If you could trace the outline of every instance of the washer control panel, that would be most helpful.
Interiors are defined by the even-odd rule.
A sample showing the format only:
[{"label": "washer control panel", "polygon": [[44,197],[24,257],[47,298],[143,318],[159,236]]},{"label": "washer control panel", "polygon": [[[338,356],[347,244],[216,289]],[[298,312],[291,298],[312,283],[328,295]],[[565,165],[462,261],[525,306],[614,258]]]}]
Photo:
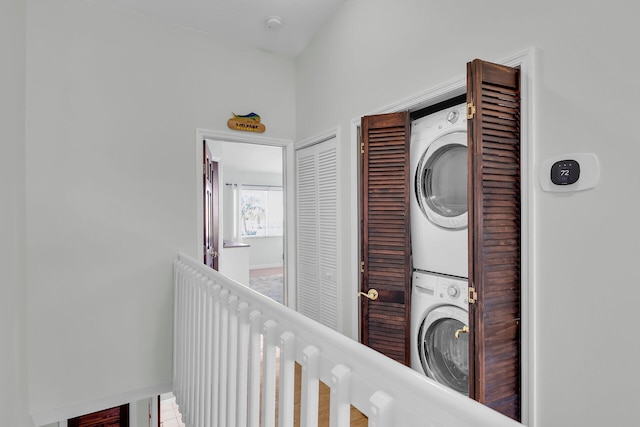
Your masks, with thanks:
[{"label": "washer control panel", "polygon": [[468,304],[468,285],[465,279],[446,276],[419,271],[414,271],[412,281],[413,291],[433,299],[442,301],[444,303],[449,302],[460,306]]}]

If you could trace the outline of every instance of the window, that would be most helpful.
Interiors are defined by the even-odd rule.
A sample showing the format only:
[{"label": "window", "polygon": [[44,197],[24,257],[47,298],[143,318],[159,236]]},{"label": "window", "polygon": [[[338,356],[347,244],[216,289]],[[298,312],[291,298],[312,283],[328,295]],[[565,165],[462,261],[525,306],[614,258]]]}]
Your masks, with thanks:
[{"label": "window", "polygon": [[282,187],[276,187],[242,186],[240,193],[240,228],[242,237],[260,237],[283,236],[283,192]]}]

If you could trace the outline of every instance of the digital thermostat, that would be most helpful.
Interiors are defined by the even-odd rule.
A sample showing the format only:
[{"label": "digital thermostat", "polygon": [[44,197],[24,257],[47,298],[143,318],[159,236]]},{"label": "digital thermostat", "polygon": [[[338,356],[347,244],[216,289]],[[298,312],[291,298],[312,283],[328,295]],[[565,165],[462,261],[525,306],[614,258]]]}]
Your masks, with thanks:
[{"label": "digital thermostat", "polygon": [[580,163],[575,160],[562,160],[555,162],[551,167],[550,176],[552,184],[559,185],[570,185],[574,184],[579,180],[580,174]]},{"label": "digital thermostat", "polygon": [[567,154],[548,159],[542,162],[540,166],[540,183],[543,190],[550,192],[566,192],[579,191],[594,188],[599,180],[600,175],[598,158],[592,153],[575,153],[573,154]]}]

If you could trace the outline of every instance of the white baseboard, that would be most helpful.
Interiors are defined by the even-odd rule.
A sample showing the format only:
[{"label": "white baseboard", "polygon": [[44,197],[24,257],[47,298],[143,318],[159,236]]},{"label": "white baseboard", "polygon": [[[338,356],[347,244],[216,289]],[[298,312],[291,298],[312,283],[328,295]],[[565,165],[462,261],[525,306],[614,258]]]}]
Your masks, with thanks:
[{"label": "white baseboard", "polygon": [[259,269],[274,268],[283,267],[283,264],[281,263],[277,263],[275,264],[267,264],[257,265],[253,265],[249,267],[250,270]]}]

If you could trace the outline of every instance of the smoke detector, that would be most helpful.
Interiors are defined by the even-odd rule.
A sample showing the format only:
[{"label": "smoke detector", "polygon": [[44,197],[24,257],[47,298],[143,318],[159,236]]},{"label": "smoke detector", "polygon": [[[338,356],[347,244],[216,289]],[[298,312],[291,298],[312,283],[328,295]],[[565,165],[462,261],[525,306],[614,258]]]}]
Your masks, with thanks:
[{"label": "smoke detector", "polygon": [[281,17],[277,16],[271,16],[267,18],[266,17],[265,23],[266,27],[270,30],[277,30],[282,26],[283,22]]}]

